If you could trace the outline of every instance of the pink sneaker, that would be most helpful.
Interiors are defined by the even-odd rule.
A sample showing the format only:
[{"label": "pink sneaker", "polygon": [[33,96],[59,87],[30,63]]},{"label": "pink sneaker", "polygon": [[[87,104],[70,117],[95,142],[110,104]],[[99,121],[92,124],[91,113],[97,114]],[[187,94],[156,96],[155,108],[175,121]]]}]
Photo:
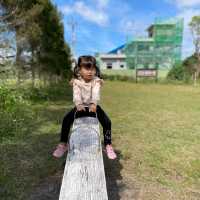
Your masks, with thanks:
[{"label": "pink sneaker", "polygon": [[56,149],[53,153],[53,156],[57,158],[58,158],[62,157],[65,152],[67,151],[68,147],[68,145],[63,143],[61,143],[57,145]]},{"label": "pink sneaker", "polygon": [[113,149],[112,145],[106,145],[106,152],[109,159],[115,159],[117,157],[116,154]]}]

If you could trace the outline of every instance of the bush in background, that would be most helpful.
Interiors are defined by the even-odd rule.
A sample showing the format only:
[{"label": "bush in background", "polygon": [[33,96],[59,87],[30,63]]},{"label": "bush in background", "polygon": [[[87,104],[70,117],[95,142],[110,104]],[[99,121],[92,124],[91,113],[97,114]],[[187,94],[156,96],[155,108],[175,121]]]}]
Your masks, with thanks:
[{"label": "bush in background", "polygon": [[168,71],[167,78],[169,80],[175,80],[189,82],[191,78],[191,76],[187,69],[185,67],[182,63],[178,63],[174,65],[174,68],[173,66],[169,72]]},{"label": "bush in background", "polygon": [[33,118],[33,112],[31,111],[29,103],[23,97],[19,92],[10,88],[6,86],[0,86],[0,142],[1,142],[6,138],[8,139],[15,136],[23,136],[24,134],[28,132],[28,128],[30,123]]},{"label": "bush in background", "polygon": [[102,74],[102,78],[105,80],[116,81],[116,80],[121,81],[135,81],[135,78],[130,76],[124,75],[120,75],[118,74],[114,75]]}]

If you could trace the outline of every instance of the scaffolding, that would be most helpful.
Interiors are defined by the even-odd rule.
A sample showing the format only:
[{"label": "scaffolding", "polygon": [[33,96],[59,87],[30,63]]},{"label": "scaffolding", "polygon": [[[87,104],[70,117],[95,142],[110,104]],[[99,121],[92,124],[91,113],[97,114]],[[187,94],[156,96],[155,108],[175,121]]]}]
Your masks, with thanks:
[{"label": "scaffolding", "polygon": [[175,18],[176,19],[163,20],[156,18],[154,23],[147,29],[148,33],[148,37],[144,38],[136,38],[127,42],[125,46],[124,52],[126,55],[126,60],[128,68],[132,69],[143,68],[157,68],[162,69],[171,68],[175,64],[181,61],[181,54],[183,34],[183,19],[179,19]]}]

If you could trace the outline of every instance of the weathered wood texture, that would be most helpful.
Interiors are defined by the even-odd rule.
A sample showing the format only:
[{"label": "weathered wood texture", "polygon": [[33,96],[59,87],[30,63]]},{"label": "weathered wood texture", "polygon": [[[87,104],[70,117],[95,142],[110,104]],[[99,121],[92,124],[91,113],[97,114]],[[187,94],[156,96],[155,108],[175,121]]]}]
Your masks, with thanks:
[{"label": "weathered wood texture", "polygon": [[67,156],[65,168],[61,187],[59,200],[108,200],[105,176],[103,160],[102,152],[102,148],[100,140],[100,136],[99,123],[97,118],[87,117],[83,117],[75,119],[72,130],[71,134],[70,139],[69,151]]}]

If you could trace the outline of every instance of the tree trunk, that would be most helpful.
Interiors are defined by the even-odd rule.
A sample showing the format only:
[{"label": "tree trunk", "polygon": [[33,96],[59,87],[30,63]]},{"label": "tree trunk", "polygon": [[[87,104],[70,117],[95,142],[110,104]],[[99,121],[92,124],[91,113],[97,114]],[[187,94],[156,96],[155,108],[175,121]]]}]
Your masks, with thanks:
[{"label": "tree trunk", "polygon": [[197,71],[195,71],[193,75],[194,77],[193,78],[194,82],[194,86],[198,85],[197,84]]},{"label": "tree trunk", "polygon": [[33,88],[35,85],[35,69],[34,56],[35,56],[34,53],[34,49],[32,46],[31,51],[31,72],[32,86]]},{"label": "tree trunk", "polygon": [[53,76],[51,72],[49,74],[49,84],[50,86],[52,82],[52,78]]},{"label": "tree trunk", "polygon": [[32,83],[32,87],[35,87],[35,72],[34,65],[31,65],[31,75]]},{"label": "tree trunk", "polygon": [[16,65],[17,79],[17,84],[20,84],[21,80],[22,69],[21,64],[22,64],[21,61],[20,57],[22,53],[23,50],[21,46],[19,46],[21,45],[17,43],[17,47],[16,50],[17,48],[16,57]]}]

